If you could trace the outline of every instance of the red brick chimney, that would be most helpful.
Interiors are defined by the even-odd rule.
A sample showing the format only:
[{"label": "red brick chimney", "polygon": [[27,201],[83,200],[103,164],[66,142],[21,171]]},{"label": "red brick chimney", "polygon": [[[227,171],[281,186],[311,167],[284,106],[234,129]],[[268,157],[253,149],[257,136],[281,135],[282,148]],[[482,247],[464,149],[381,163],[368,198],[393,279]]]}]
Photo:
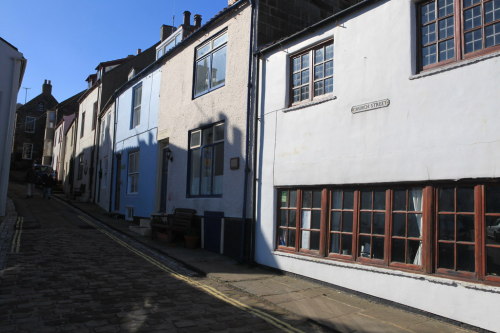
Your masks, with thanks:
[{"label": "red brick chimney", "polygon": [[51,81],[49,80],[44,80],[44,84],[42,86],[42,93],[47,95],[51,95],[52,89]]}]

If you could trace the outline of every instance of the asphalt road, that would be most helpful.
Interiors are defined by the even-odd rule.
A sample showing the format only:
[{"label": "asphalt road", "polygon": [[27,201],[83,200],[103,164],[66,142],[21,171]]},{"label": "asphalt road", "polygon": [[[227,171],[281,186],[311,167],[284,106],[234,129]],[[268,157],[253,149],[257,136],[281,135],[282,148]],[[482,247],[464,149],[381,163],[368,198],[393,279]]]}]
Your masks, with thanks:
[{"label": "asphalt road", "polygon": [[317,332],[325,330],[306,321],[298,319],[256,298],[207,278],[201,277],[165,258],[155,257],[145,249],[122,238],[118,234],[56,199],[43,200],[39,192],[33,199],[26,199],[23,185],[12,183],[9,194],[14,201],[19,216],[10,253],[8,254],[6,268],[0,271],[0,332],[219,332]]}]

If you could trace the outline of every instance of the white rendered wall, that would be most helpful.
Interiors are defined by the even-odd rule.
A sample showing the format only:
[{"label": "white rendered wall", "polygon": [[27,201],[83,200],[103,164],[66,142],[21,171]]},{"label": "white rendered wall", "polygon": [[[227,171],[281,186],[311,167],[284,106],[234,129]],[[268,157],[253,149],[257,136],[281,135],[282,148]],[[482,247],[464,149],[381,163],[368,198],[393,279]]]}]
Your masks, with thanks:
[{"label": "white rendered wall", "polygon": [[[203,215],[205,211],[220,211],[230,217],[242,217],[243,201],[246,128],[248,71],[250,36],[251,8],[247,6],[226,21],[212,27],[173,57],[162,67],[163,75],[161,84],[160,113],[158,128],[158,141],[167,139],[174,159],[169,165],[167,200],[167,212],[171,212],[176,208],[191,208],[196,210],[198,215]],[[188,134],[190,130],[224,120],[225,122],[223,188],[221,198],[199,197],[188,198],[186,194],[188,163]],[[228,39],[226,53],[226,77],[224,86],[193,99],[194,56],[195,48],[226,28]],[[236,157],[240,158],[240,168],[232,171],[229,165],[230,159]]]},{"label": "white rendered wall", "polygon": [[25,60],[22,54],[0,39],[0,134],[0,216],[4,216],[5,214],[8,184],[9,179],[10,165],[14,127],[17,99],[17,95],[20,87],[23,74],[21,71],[22,65]]},{"label": "white rendered wall", "polygon": [[[363,266],[356,263],[340,263],[330,260],[275,253],[275,232],[276,186],[295,185],[364,184],[488,177],[500,177],[500,122],[498,118],[500,90],[500,54],[452,65],[446,70],[428,75],[415,73],[414,1],[398,0],[382,2],[300,39],[272,51],[261,62],[260,138],[257,217],[256,262],[324,281],[410,306],[463,322],[496,331],[500,330],[495,306],[500,298],[500,288]],[[289,67],[289,55],[334,37],[334,93],[323,103],[287,112]],[[353,106],[384,99],[390,99],[390,107],[354,114],[350,113]]]},{"label": "white rendered wall", "polygon": [[[106,110],[105,110],[100,118],[100,124],[104,123],[104,135],[101,131],[102,127],[98,129],[100,134],[98,139],[99,149],[97,164],[97,173],[96,186],[98,186],[99,192],[99,201],[96,197],[96,202],[104,209],[108,211],[110,207],[111,191],[112,165],[114,156],[113,153],[114,118],[115,103],[111,103]],[[102,178],[99,178],[99,171],[101,171]],[[107,158],[107,169],[105,164]]]}]

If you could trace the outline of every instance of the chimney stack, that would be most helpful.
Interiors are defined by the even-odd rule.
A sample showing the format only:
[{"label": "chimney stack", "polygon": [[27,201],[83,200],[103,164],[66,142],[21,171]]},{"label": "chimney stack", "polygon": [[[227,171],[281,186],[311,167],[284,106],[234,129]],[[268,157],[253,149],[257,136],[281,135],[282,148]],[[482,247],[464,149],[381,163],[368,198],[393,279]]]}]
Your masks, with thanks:
[{"label": "chimney stack", "polygon": [[142,51],[139,47],[137,50],[137,55],[139,55]]},{"label": "chimney stack", "polygon": [[164,41],[166,39],[176,30],[175,27],[167,25],[162,25],[160,29],[160,41]]},{"label": "chimney stack", "polygon": [[51,82],[50,80],[44,80],[44,84],[42,86],[42,93],[48,95],[50,95],[52,91],[52,87]]},{"label": "chimney stack", "polygon": [[194,15],[195,28],[199,28],[201,27],[202,17],[201,15],[197,14]]},{"label": "chimney stack", "polygon": [[188,11],[184,11],[184,18],[183,25],[186,27],[190,26],[190,19],[191,13]]}]

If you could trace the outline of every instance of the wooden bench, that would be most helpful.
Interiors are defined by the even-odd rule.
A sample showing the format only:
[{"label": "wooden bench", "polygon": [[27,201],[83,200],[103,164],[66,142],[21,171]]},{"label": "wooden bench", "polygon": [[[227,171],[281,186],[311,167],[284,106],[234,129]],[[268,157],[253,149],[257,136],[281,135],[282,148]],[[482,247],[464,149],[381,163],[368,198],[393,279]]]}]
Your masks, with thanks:
[{"label": "wooden bench", "polygon": [[199,222],[196,215],[196,210],[184,208],[176,208],[173,214],[166,215],[160,214],[152,215],[151,232],[151,236],[154,240],[157,236],[157,232],[163,232],[173,238],[174,233],[178,233],[183,234],[190,229],[199,227]]}]

